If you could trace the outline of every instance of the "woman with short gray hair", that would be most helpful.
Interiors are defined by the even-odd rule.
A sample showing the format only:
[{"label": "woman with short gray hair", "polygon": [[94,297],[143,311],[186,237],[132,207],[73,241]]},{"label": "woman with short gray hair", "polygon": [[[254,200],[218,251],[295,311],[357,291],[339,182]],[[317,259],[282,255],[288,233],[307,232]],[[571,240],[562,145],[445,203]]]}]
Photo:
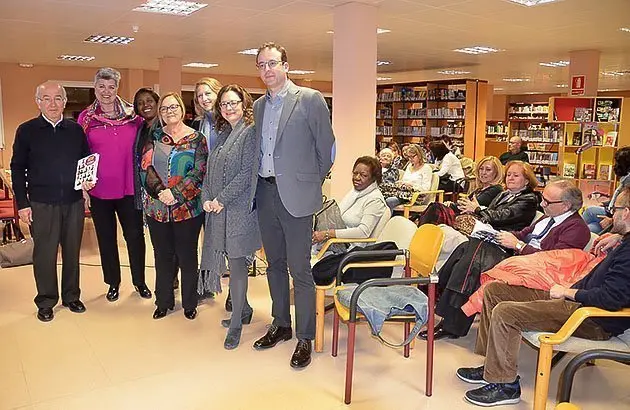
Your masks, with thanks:
[{"label": "woman with short gray hair", "polygon": [[121,280],[121,271],[117,240],[117,216],[121,225],[127,246],[134,288],[142,298],[151,298],[152,294],[145,282],[145,247],[142,210],[136,207],[134,198],[135,188],[134,174],[135,146],[136,137],[144,119],[136,115],[132,105],[117,95],[121,76],[117,70],[108,67],[99,69],[95,76],[94,88],[97,99],[79,115],[78,121],[85,131],[91,152],[100,154],[97,180],[85,187],[89,189],[89,202],[98,242],[105,283],[110,286],[105,298],[112,303],[119,298],[119,288]]}]

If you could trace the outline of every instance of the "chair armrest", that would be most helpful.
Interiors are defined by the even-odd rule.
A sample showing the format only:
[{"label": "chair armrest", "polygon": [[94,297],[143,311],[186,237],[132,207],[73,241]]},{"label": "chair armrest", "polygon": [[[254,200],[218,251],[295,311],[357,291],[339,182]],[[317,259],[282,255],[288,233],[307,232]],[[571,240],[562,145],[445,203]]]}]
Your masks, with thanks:
[{"label": "chair armrest", "polygon": [[434,194],[438,195],[439,198],[443,198],[444,190],[429,190],[427,191],[414,191],[411,198],[409,203],[403,204],[404,207],[410,207],[414,206],[419,196],[422,195]]},{"label": "chair armrest", "polygon": [[320,250],[317,254],[316,259],[320,260],[331,245],[335,243],[371,243],[376,242],[376,238],[330,238],[325,242]]},{"label": "chair armrest", "polygon": [[383,250],[361,251],[356,251],[349,253],[340,261],[337,272],[336,281],[336,285],[339,285],[344,271],[344,266],[351,262],[364,261],[370,261],[370,258],[375,257],[385,257],[390,256],[394,257],[403,255],[407,261],[409,257],[409,251],[405,249],[399,249],[397,250]]},{"label": "chair armrest", "polygon": [[571,336],[584,320],[590,317],[630,317],[630,308],[626,308],[618,311],[609,311],[594,307],[583,307],[578,309],[572,314],[559,331],[551,335],[541,335],[539,338],[539,342],[551,345],[557,345],[565,342]]},{"label": "chair armrest", "polygon": [[352,293],[349,307],[350,313],[349,322],[356,322],[357,315],[358,301],[361,293],[371,287],[397,285],[419,285],[423,284],[428,285],[437,283],[437,276],[434,277],[431,276],[427,277],[403,278],[380,278],[367,280],[358,286]]}]

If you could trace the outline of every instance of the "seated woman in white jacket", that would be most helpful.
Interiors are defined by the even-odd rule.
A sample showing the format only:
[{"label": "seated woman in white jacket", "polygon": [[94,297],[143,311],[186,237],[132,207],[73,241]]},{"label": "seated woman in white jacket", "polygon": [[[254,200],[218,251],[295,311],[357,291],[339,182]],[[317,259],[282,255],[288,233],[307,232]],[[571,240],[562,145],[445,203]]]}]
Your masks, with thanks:
[{"label": "seated woman in white jacket", "polygon": [[[409,159],[409,162],[400,181],[396,182],[399,186],[410,188],[415,191],[427,191],[431,189],[432,174],[432,170],[431,166],[425,163],[423,154],[419,147],[414,144],[407,147],[407,155]],[[402,202],[398,197],[392,196],[386,199],[386,203],[392,210]]]},{"label": "seated woman in white jacket", "polygon": [[342,229],[330,229],[322,231],[314,231],[312,237],[313,243],[319,243],[324,242],[330,238],[367,238],[372,236],[385,212],[389,212],[385,200],[378,187],[382,177],[381,166],[376,158],[364,155],[356,160],[353,169],[352,176],[353,188],[339,203],[341,217],[346,227]]}]

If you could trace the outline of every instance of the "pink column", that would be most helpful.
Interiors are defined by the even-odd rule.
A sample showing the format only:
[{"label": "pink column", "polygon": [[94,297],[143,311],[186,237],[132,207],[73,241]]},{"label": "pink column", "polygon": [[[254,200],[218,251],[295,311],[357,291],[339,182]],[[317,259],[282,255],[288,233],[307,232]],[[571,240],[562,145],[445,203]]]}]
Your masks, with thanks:
[{"label": "pink column", "polygon": [[160,84],[159,94],[162,95],[168,92],[174,92],[181,93],[182,83],[181,77],[182,69],[181,58],[171,57],[164,57],[159,59],[159,86]]},{"label": "pink column", "polygon": [[584,76],[585,80],[585,91],[584,96],[596,96],[598,87],[599,69],[600,56],[601,52],[598,50],[578,50],[569,52],[570,59],[569,76],[569,96],[571,96],[573,89],[572,78],[575,76]]},{"label": "pink column", "polygon": [[128,101],[132,102],[135,94],[138,89],[144,87],[144,71],[141,69],[129,69],[127,75],[127,81],[129,86],[127,91],[127,96],[125,97]]},{"label": "pink column", "polygon": [[336,157],[332,175],[331,196],[339,200],[352,188],[351,175],[352,167],[357,157],[364,155],[374,155],[375,146],[376,74],[377,46],[376,34],[377,24],[377,11],[376,7],[360,3],[347,3],[335,8],[334,14],[333,67],[333,125],[337,143]]}]

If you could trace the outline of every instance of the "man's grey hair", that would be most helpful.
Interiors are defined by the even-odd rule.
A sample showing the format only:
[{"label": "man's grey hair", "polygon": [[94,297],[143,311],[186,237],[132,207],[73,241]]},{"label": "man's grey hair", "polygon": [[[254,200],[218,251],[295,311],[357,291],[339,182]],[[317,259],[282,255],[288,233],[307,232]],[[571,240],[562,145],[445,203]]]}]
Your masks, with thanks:
[{"label": "man's grey hair", "polygon": [[99,80],[114,80],[117,87],[118,87],[120,82],[121,76],[120,72],[112,68],[108,67],[104,67],[99,69],[96,73],[94,80],[94,84]]},{"label": "man's grey hair", "polygon": [[583,197],[582,192],[575,184],[572,180],[564,178],[555,178],[550,181],[549,185],[553,185],[558,187],[563,190],[561,195],[560,200],[566,202],[570,204],[570,210],[574,211],[578,211],[583,205]]},{"label": "man's grey hair", "polygon": [[63,100],[67,100],[67,94],[65,89],[60,83],[51,81],[47,81],[37,86],[36,89],[35,98],[38,99],[41,97],[41,90],[47,85],[56,85],[60,89]]}]

